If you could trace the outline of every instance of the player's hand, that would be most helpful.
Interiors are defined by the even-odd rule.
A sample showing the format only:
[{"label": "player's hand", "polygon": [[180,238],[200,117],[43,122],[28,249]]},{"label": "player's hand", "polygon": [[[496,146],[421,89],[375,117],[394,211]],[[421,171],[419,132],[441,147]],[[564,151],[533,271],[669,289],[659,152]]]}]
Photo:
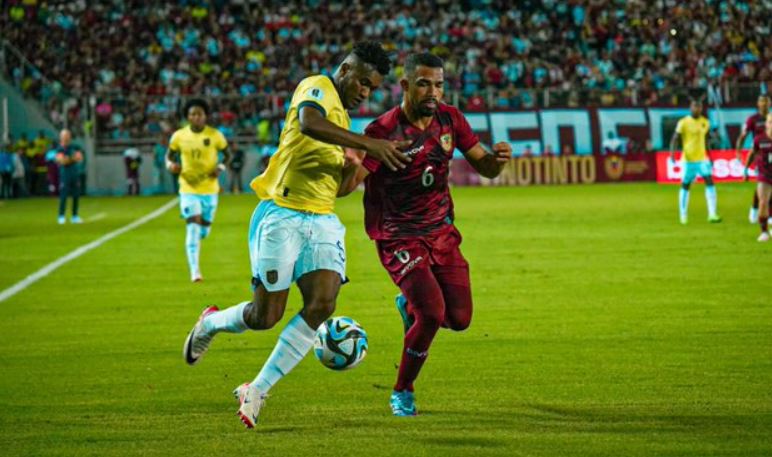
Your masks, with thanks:
[{"label": "player's hand", "polygon": [[226,170],[226,168],[225,164],[221,163],[219,163],[215,168],[209,175],[209,177],[213,178],[217,178],[222,172]]},{"label": "player's hand", "polygon": [[83,159],[83,155],[81,151],[77,151],[74,153],[73,160],[75,162],[81,162]]},{"label": "player's hand", "polygon": [[504,163],[509,161],[512,157],[512,150],[511,145],[507,142],[500,142],[492,145],[492,150],[496,159],[498,163]]},{"label": "player's hand", "polygon": [[365,156],[365,152],[349,148],[345,148],[344,153],[344,168],[357,167],[361,165],[364,157]]},{"label": "player's hand", "polygon": [[169,160],[166,164],[166,166],[167,170],[173,174],[179,174],[181,171],[181,165],[178,163],[170,161]]},{"label": "player's hand", "polygon": [[405,168],[407,163],[411,163],[412,159],[399,150],[406,147],[411,144],[412,140],[391,141],[387,140],[370,138],[366,149],[369,154],[381,162],[393,171]]}]

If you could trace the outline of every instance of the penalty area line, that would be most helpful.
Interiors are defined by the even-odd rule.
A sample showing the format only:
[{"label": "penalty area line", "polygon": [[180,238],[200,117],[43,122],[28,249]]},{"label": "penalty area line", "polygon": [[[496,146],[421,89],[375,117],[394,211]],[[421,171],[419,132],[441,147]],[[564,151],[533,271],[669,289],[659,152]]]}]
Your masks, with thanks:
[{"label": "penalty area line", "polygon": [[48,275],[63,265],[100,246],[110,240],[142,225],[160,216],[178,203],[178,198],[174,198],[156,210],[130,223],[107,234],[90,243],[79,247],[74,250],[50,263],[12,286],[0,292],[0,303],[22,291],[34,283]]}]

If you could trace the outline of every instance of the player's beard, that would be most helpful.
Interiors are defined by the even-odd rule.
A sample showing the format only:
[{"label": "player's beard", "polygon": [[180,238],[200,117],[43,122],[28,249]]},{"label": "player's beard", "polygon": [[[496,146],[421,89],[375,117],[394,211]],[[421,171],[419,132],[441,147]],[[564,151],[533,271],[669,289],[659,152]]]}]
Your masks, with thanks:
[{"label": "player's beard", "polygon": [[[431,99],[433,100],[425,100],[417,104],[417,111],[420,117],[429,117],[433,116],[437,109],[439,101]],[[434,107],[428,105],[427,102],[434,102]]]}]

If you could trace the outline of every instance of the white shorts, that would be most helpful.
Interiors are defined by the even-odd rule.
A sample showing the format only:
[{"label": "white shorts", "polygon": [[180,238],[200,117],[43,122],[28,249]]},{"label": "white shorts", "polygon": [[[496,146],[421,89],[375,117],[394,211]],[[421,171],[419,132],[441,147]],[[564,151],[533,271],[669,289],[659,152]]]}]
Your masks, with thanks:
[{"label": "white shorts", "polygon": [[264,200],[258,204],[252,216],[248,235],[251,266],[254,286],[262,282],[267,291],[278,291],[288,289],[292,283],[305,274],[318,270],[329,270],[337,272],[341,277],[342,282],[346,281],[345,271],[346,257],[344,240],[345,228],[335,214],[321,215],[299,211],[278,206],[271,200]]},{"label": "white shorts", "polygon": [[214,219],[218,204],[218,194],[200,194],[180,193],[180,208],[182,217],[186,219],[195,216],[201,216],[204,221],[211,223]]}]

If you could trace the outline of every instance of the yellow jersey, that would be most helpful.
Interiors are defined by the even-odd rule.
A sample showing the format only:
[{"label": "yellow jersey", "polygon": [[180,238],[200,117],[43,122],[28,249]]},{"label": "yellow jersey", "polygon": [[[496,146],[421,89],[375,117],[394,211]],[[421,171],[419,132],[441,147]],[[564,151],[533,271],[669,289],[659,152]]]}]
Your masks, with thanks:
[{"label": "yellow jersey", "polygon": [[695,119],[690,115],[682,118],[677,122],[676,131],[681,137],[684,160],[688,162],[698,162],[706,160],[706,138],[709,132],[710,126],[708,119],[702,116]]},{"label": "yellow jersey", "polygon": [[169,143],[169,149],[181,155],[181,171],[179,179],[180,193],[201,194],[219,194],[219,184],[217,178],[212,176],[216,169],[218,162],[218,152],[227,148],[227,141],[222,133],[216,129],[206,125],[201,132],[197,133],[187,126],[174,132]]},{"label": "yellow jersey", "polygon": [[321,214],[333,213],[336,196],[341,180],[344,161],[344,152],[342,147],[318,141],[300,132],[299,111],[305,105],[313,105],[321,110],[327,120],[346,130],[350,128],[350,118],[341,101],[333,82],[326,76],[319,75],[309,77],[300,82],[295,90],[286,116],[277,151],[271,158],[265,172],[251,181],[250,185],[260,199],[272,199],[278,206]]}]

